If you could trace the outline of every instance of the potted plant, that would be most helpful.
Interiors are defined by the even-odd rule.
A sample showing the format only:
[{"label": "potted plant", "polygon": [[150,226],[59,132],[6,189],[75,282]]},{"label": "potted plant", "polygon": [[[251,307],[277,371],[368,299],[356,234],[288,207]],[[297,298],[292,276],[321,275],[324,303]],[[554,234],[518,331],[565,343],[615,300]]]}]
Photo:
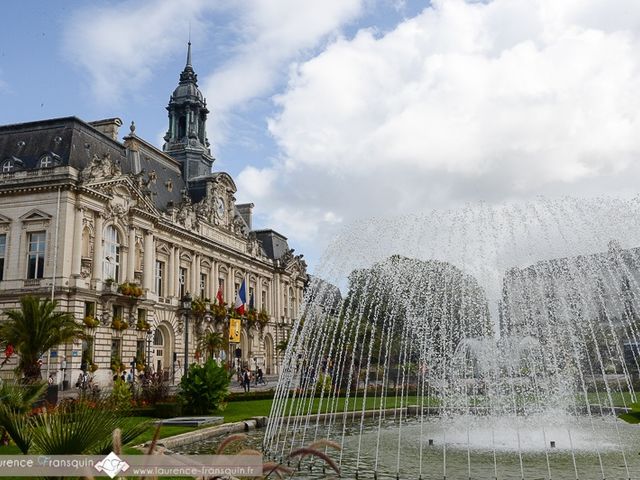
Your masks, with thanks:
[{"label": "potted plant", "polygon": [[136,298],[142,296],[144,290],[139,286],[133,283],[125,282],[119,286],[118,290],[121,294],[132,297]]},{"label": "potted plant", "polygon": [[262,333],[265,327],[268,323],[270,319],[268,313],[263,309],[257,314],[257,318],[256,321],[260,331]]},{"label": "potted plant", "polygon": [[227,313],[227,309],[225,304],[219,305],[221,304],[212,304],[211,307],[211,311],[214,319],[216,323],[222,323],[226,319]]},{"label": "potted plant", "polygon": [[88,328],[96,328],[101,323],[92,315],[86,315],[88,316],[84,317],[83,322]]},{"label": "potted plant", "polygon": [[92,373],[93,373],[99,369],[98,365],[92,361],[91,361],[89,365],[88,370]]},{"label": "potted plant", "polygon": [[104,282],[105,291],[106,290],[112,292],[117,292],[118,286],[114,279],[112,278],[107,278]]},{"label": "potted plant", "polygon": [[136,325],[136,329],[140,331],[149,331],[151,327],[150,323],[145,319],[138,319]]},{"label": "potted plant", "polygon": [[111,324],[111,328],[112,328],[118,331],[122,331],[128,328],[128,326],[127,322],[122,319],[121,317],[117,316],[115,317],[114,317]]}]

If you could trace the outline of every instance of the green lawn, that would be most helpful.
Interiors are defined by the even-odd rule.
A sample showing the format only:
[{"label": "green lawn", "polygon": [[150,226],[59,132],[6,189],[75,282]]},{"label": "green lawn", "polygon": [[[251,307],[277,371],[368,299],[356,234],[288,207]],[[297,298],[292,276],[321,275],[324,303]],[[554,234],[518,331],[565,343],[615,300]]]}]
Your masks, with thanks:
[{"label": "green lawn", "polygon": [[[215,410],[212,415],[223,416],[225,424],[245,420],[255,416],[269,416],[273,399],[261,399],[229,402],[223,410]],[[346,398],[330,399],[324,398],[320,407],[321,398],[305,399],[301,409],[299,399],[296,399],[295,409],[291,411],[291,403],[287,403],[285,414],[300,414],[304,415],[318,413],[337,412],[341,413],[345,411]],[[384,408],[395,408],[399,406],[418,405],[421,401],[419,396],[409,396],[402,398],[394,396],[380,398],[368,397],[364,409],[369,410]],[[139,452],[131,447],[152,440],[156,427],[153,423],[146,431],[127,446],[124,453],[133,454]],[[160,431],[160,438],[164,438],[195,430],[199,427],[163,426]],[[615,406],[623,406],[626,401],[627,406],[632,403],[630,394],[625,393],[623,403],[623,394],[613,391],[612,396]],[[362,410],[364,400],[360,397],[355,398],[350,397],[347,411],[358,412]],[[11,454],[20,453],[16,446],[0,446],[0,454]],[[439,403],[436,398],[426,397],[424,401],[424,406],[435,406]],[[597,404],[597,397],[596,393],[590,393],[588,397],[591,404]],[[606,394],[600,393],[600,402],[607,406],[609,401]],[[147,417],[130,417],[136,422],[155,420]],[[584,396],[579,396],[579,402],[584,404]],[[481,404],[481,400],[477,399],[477,404]]]}]

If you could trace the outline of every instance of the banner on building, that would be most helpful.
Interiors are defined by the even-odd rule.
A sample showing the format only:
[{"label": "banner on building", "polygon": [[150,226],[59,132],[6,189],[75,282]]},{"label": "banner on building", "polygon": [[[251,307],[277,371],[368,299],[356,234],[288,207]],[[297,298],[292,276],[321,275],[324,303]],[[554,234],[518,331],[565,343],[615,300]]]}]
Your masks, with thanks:
[{"label": "banner on building", "polygon": [[240,343],[241,322],[241,318],[230,318],[229,331],[229,343]]}]

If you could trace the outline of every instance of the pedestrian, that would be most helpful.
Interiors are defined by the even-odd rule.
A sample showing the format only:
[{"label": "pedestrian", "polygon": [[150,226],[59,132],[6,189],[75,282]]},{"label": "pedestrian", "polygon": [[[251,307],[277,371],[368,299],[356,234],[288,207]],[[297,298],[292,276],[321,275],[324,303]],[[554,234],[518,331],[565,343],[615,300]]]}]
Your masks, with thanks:
[{"label": "pedestrian", "polygon": [[261,368],[259,366],[257,369],[255,384],[257,386],[259,382],[262,382],[264,384],[263,372]]},{"label": "pedestrian", "polygon": [[245,393],[250,392],[250,386],[251,378],[249,370],[246,366],[243,373],[243,385]]},{"label": "pedestrian", "polygon": [[54,374],[52,373],[50,373],[48,379],[48,385],[50,386],[54,384]]}]

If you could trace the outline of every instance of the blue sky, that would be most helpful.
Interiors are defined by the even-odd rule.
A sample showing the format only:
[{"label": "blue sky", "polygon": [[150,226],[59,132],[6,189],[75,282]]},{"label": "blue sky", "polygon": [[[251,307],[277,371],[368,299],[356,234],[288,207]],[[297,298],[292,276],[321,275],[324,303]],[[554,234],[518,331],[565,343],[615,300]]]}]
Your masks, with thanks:
[{"label": "blue sky", "polygon": [[6,1],[0,33],[0,125],[75,114],[86,121],[117,116],[127,125],[134,119],[139,135],[158,145],[167,125],[165,106],[184,66],[186,43],[191,27],[194,67],[212,112],[207,131],[217,160],[214,169],[227,171],[238,181],[238,201],[254,201],[257,227],[274,227],[289,237],[291,245],[308,257],[313,268],[336,231],[362,217],[390,217],[426,209],[453,208],[466,202],[502,202],[541,195],[636,195],[640,146],[640,4],[631,0],[496,0],[484,2],[449,0],[428,2],[392,0],[258,1],[153,0],[92,2]]}]

